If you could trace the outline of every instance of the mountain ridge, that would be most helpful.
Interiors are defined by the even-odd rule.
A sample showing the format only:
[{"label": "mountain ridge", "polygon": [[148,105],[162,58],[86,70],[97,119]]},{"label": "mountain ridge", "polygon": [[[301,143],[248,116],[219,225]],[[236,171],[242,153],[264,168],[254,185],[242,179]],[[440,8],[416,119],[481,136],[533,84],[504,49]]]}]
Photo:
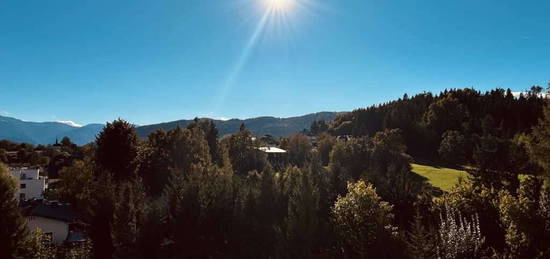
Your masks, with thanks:
[{"label": "mountain ridge", "polygon": [[35,122],[25,121],[11,117],[0,116],[0,139],[5,139],[16,142],[21,142],[35,144],[50,144],[54,143],[56,139],[60,139],[67,135],[76,144],[82,145],[90,142],[89,140],[94,137],[97,132],[103,128],[103,124],[90,124],[80,127],[71,126],[61,122]]},{"label": "mountain ridge", "polygon": [[[0,139],[4,139],[16,142],[36,144],[54,144],[56,139],[60,139],[66,136],[70,138],[75,143],[79,145],[83,145],[94,141],[96,136],[103,128],[104,124],[93,123],[78,127],[72,126],[62,122],[36,122],[24,121],[16,118],[0,116]],[[271,135],[276,137],[287,136],[305,129],[309,129],[312,122],[316,120],[332,121],[340,112],[318,112],[304,115],[284,118],[280,117],[266,116],[244,119],[238,119],[222,120],[212,119],[218,129],[220,137],[237,131],[243,122],[248,129],[258,135]],[[135,126],[139,137],[146,138],[148,134],[158,129],[170,130],[178,126],[185,127],[194,121],[192,119],[188,120],[185,119],[140,126]]]},{"label": "mountain ridge", "polygon": [[[212,119],[218,130],[220,137],[235,132],[239,129],[241,124],[244,124],[246,127],[257,135],[266,135],[268,134],[276,137],[287,136],[305,129],[309,129],[312,122],[316,120],[332,121],[340,112],[318,112],[304,115],[284,118],[269,116],[264,116],[246,119],[240,119],[220,120]],[[183,128],[188,126],[194,120],[178,120],[174,121],[166,122],[161,123],[141,126],[136,129],[139,136],[143,138],[155,130],[160,129],[169,130],[179,126]],[[207,118],[198,118],[201,119],[209,119]]]}]

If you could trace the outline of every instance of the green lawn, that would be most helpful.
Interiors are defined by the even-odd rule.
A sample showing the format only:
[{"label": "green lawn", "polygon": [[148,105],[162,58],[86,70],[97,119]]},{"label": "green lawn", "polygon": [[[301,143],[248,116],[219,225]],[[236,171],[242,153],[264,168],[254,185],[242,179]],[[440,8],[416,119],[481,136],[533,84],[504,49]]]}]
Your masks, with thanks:
[{"label": "green lawn", "polygon": [[427,181],[432,185],[439,188],[444,191],[448,191],[457,183],[459,178],[461,177],[465,180],[467,179],[468,173],[465,171],[448,168],[429,166],[430,165],[411,164],[413,172],[428,179]]}]

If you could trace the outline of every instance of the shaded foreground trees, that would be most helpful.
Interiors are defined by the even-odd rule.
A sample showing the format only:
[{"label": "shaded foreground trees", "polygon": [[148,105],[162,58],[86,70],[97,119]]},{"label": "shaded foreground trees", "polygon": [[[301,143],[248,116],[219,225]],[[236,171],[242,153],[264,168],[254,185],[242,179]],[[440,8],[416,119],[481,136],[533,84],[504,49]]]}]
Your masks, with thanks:
[{"label": "shaded foreground trees", "polygon": [[15,258],[22,256],[25,242],[27,237],[27,232],[26,232],[24,219],[18,208],[18,203],[15,197],[15,193],[17,189],[16,182],[8,172],[5,166],[0,162],[0,242],[0,258]]},{"label": "shaded foreground trees", "polygon": [[[533,130],[517,133],[510,121],[495,114],[471,120],[475,101],[493,100],[491,107],[500,107],[502,101],[518,104],[500,91],[482,98],[475,92],[464,90],[436,98],[427,94],[390,104],[399,108],[384,110],[383,117],[376,108],[358,112],[352,118],[342,117],[328,127],[328,133],[352,133],[353,137],[337,138],[328,134],[322,122],[314,126],[320,135],[316,144],[304,135],[295,135],[281,141],[290,153],[289,166],[273,169],[259,148],[259,141],[243,125],[240,131],[219,141],[213,122],[198,121],[186,128],[154,132],[144,141],[138,140],[133,126],[121,120],[108,124],[82,159],[77,159],[59,172],[63,181],[51,196],[71,203],[82,216],[91,240],[91,251],[83,251],[94,258],[335,258],[480,258],[484,256],[523,258],[546,258],[549,252],[550,209],[548,180],[538,174],[547,171],[545,156],[549,111]],[[461,163],[456,158],[472,163],[474,176],[434,200],[431,187],[411,171],[409,151],[419,149],[409,145],[419,140],[430,139],[426,147],[449,159],[448,163]],[[8,217],[0,219],[0,226],[20,220],[17,207],[10,199],[1,199]],[[7,195],[12,189],[9,179],[0,177],[0,195]],[[37,251],[44,247],[21,231],[21,243],[33,241]],[[533,97],[523,98],[525,108],[540,100]],[[460,123],[442,118],[448,109]],[[17,227],[0,234],[17,236]],[[363,124],[365,118],[373,118],[373,124]],[[5,255],[18,254],[12,250]],[[532,175],[518,177],[526,172]]]},{"label": "shaded foreground trees", "polygon": [[550,151],[550,102],[546,104],[544,111],[544,116],[539,122],[533,129],[533,133],[528,141],[527,149],[530,156],[533,160],[536,163],[543,169],[547,177],[550,177],[550,161],[549,157]]},{"label": "shaded foreground trees", "polygon": [[8,259],[13,258],[39,258],[43,259],[66,258],[89,258],[90,252],[90,243],[79,244],[74,246],[53,246],[46,243],[40,231],[36,231],[29,232],[25,225],[26,221],[21,212],[18,206],[18,202],[15,197],[15,193],[17,189],[16,181],[7,171],[4,165],[0,162],[0,258]]},{"label": "shaded foreground trees", "polygon": [[[348,184],[348,192],[346,196],[338,198],[332,209],[333,219],[338,234],[342,256],[350,258],[389,258],[396,257],[397,251],[395,245],[397,233],[397,229],[392,226],[392,221],[391,206],[386,202],[381,201],[374,188],[363,181]],[[379,249],[382,247],[386,249]]]}]

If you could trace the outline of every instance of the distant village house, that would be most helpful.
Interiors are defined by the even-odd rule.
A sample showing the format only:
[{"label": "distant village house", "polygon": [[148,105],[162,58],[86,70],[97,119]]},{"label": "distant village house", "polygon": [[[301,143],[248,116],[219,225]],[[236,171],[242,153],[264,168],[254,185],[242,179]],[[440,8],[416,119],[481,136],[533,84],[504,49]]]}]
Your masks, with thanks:
[{"label": "distant village house", "polygon": [[78,228],[78,216],[71,208],[69,204],[60,203],[56,201],[38,200],[30,201],[22,207],[27,221],[27,227],[29,231],[33,231],[36,229],[40,229],[47,240],[52,243],[57,244],[77,242],[85,241],[85,236]]},{"label": "distant village house", "polygon": [[24,201],[28,199],[42,199],[44,192],[47,188],[46,177],[40,176],[40,169],[32,169],[22,168],[20,169],[10,169],[10,172],[18,182],[18,189],[16,194],[16,198],[20,201]]}]

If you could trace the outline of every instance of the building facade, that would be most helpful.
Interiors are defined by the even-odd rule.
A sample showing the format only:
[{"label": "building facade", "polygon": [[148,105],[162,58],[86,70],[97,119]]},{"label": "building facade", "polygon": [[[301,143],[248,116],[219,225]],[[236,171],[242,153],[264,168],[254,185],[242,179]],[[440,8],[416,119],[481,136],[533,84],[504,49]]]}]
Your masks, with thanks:
[{"label": "building facade", "polygon": [[33,169],[21,168],[19,169],[10,169],[10,172],[15,178],[18,182],[18,188],[16,196],[19,201],[24,201],[30,199],[39,199],[43,198],[43,194],[47,187],[46,184],[46,177],[40,176],[40,169]]},{"label": "building facade", "polygon": [[22,208],[23,209],[27,222],[27,229],[32,232],[36,229],[40,229],[47,241],[56,244],[60,244],[66,242],[77,242],[82,240],[74,240],[74,237],[77,232],[74,228],[74,224],[78,218],[77,214],[71,209],[69,204],[63,204],[56,201],[39,200],[31,201]]}]

